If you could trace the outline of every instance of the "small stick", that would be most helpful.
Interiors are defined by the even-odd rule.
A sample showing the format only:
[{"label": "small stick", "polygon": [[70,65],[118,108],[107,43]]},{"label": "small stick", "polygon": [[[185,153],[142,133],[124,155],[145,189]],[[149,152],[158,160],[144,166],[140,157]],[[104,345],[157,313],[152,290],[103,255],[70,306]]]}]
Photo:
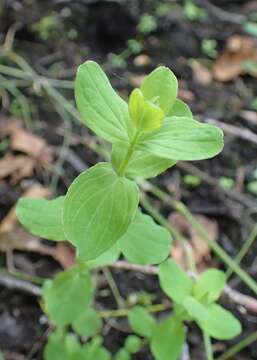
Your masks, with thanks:
[{"label": "small stick", "polygon": [[29,282],[24,280],[18,279],[10,275],[3,272],[0,272],[0,285],[13,290],[19,290],[21,291],[37,297],[41,296],[42,292],[40,287]]},{"label": "small stick", "polygon": [[255,144],[257,144],[257,135],[249,129],[228,124],[222,122],[214,119],[206,119],[206,123],[207,122],[211,124],[216,125],[223,129],[226,132],[239,138],[246,140]]}]

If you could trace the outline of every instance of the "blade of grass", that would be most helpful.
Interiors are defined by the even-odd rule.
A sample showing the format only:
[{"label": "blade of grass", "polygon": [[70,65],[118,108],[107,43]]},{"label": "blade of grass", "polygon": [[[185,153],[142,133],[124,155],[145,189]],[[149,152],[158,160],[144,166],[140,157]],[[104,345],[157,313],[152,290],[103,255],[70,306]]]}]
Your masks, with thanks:
[{"label": "blade of grass", "polygon": [[217,360],[224,360],[231,359],[237,354],[244,349],[252,344],[257,341],[257,331],[249,335],[242,340],[238,343],[233,346],[225,352],[220,356],[214,359]]},{"label": "blade of grass", "polygon": [[[255,225],[252,230],[246,241],[244,243],[241,249],[238,253],[235,259],[235,262],[239,265],[245,256],[255,240],[257,236],[257,225]],[[233,269],[231,268],[229,268],[226,273],[227,278],[227,282],[233,273]]]}]

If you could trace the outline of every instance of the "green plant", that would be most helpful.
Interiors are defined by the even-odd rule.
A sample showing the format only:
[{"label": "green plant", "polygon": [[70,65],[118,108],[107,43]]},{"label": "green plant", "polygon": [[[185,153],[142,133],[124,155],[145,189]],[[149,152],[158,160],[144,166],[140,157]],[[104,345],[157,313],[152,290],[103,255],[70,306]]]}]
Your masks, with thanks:
[{"label": "green plant", "polygon": [[224,188],[228,189],[232,189],[235,185],[235,180],[232,178],[224,176],[221,176],[219,179],[219,184]]},{"label": "green plant", "polygon": [[214,39],[203,39],[201,43],[201,49],[204,54],[211,58],[216,58],[218,53],[217,50],[217,41]]},{"label": "green plant", "polygon": [[257,37],[257,23],[255,22],[246,22],[243,27],[245,32],[253,36]]},{"label": "green plant", "polygon": [[207,15],[206,10],[202,8],[195,4],[193,0],[187,0],[185,1],[184,10],[184,14],[187,19],[191,21],[198,21],[206,17]]},{"label": "green plant", "polygon": [[138,32],[142,34],[149,34],[157,29],[157,21],[155,16],[151,15],[146,13],[147,14],[143,14],[141,18],[137,27]]},{"label": "green plant", "polygon": [[[43,289],[43,300],[44,308],[51,322],[56,328],[49,338],[45,351],[45,360],[60,359],[108,360],[113,356],[102,346],[102,339],[99,335],[106,312],[97,311],[93,305],[94,289],[90,274],[93,269],[111,264],[117,260],[121,254],[130,262],[142,265],[160,264],[160,283],[164,291],[174,302],[174,313],[158,325],[146,308],[135,307],[129,312],[128,316],[131,327],[140,338],[133,335],[126,340],[123,347],[115,355],[115,360],[130,359],[133,354],[149,341],[152,351],[158,360],[177,359],[185,340],[185,321],[195,320],[207,336],[226,338],[234,336],[240,331],[240,324],[223,309],[215,303],[224,285],[224,275],[216,270],[210,270],[195,281],[191,280],[172,260],[167,260],[171,241],[169,232],[154,222],[151,217],[138,210],[139,194],[137,180],[155,177],[180,160],[198,160],[213,157],[223,149],[223,135],[221,130],[212,125],[203,124],[193,119],[192,113],[186,104],[177,98],[177,78],[167,67],[159,67],[147,76],[140,88],[133,90],[127,103],[117,95],[99,65],[89,60],[79,67],[75,83],[75,97],[82,121],[98,136],[112,144],[112,151],[109,162],[102,162],[81,173],[73,182],[65,195],[52,200],[23,198],[19,200],[16,211],[20,222],[35,235],[54,241],[68,241],[76,248],[76,264],[70,269],[60,273],[52,280],[46,280]],[[226,328],[221,328],[213,321],[219,316],[227,316]],[[174,347],[170,348],[162,337],[164,332],[169,334]],[[77,335],[89,340],[82,344],[78,339]],[[68,333],[69,326],[73,333]]]},{"label": "green plant", "polygon": [[58,18],[55,13],[45,16],[31,26],[32,31],[37,33],[38,34],[40,39],[45,41],[49,39],[56,30],[58,30],[58,27],[60,27],[60,24]]}]

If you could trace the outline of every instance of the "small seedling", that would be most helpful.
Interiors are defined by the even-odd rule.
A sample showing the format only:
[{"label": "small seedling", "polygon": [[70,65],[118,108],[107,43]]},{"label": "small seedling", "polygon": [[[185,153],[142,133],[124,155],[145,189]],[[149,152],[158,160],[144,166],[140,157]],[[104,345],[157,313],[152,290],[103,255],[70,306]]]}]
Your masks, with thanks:
[{"label": "small seedling", "polygon": [[[223,149],[223,133],[217,127],[196,121],[187,105],[177,98],[178,83],[174,74],[167,67],[159,67],[147,76],[140,88],[133,89],[127,104],[113,89],[107,77],[98,64],[89,60],[79,67],[75,83],[75,96],[82,122],[98,136],[112,144],[111,162],[101,162],[80,174],[73,182],[65,195],[52,200],[22,198],[17,204],[17,215],[21,223],[34,234],[49,240],[70,242],[76,249],[76,264],[69,270],[59,273],[55,279],[46,281],[43,290],[44,308],[51,322],[56,328],[49,338],[45,351],[45,360],[62,359],[109,360],[113,356],[102,346],[102,339],[99,335],[102,327],[102,314],[93,307],[94,290],[90,274],[92,269],[110,264],[116,261],[121,254],[130,262],[143,265],[150,264],[160,264],[160,283],[164,291],[174,302],[174,314],[157,325],[155,320],[144,308],[138,307],[132,309],[129,314],[129,321],[134,332],[145,339],[143,343],[138,337],[130,336],[115,356],[116,360],[129,359],[149,340],[152,351],[158,360],[178,359],[185,339],[185,322],[195,320],[201,328],[211,336],[218,338],[225,338],[237,335],[240,329],[239,323],[215,302],[224,286],[224,276],[214,270],[201,276],[199,280],[193,281],[168,258],[170,251],[171,238],[168,231],[154,222],[151,217],[138,210],[139,196],[138,179],[152,178],[174,165],[179,160],[199,160],[213,157]],[[228,320],[224,324],[215,323],[222,315]],[[83,346],[74,333],[88,340]],[[74,334],[66,333],[68,325]],[[171,347],[167,345],[167,340],[176,345]]]}]

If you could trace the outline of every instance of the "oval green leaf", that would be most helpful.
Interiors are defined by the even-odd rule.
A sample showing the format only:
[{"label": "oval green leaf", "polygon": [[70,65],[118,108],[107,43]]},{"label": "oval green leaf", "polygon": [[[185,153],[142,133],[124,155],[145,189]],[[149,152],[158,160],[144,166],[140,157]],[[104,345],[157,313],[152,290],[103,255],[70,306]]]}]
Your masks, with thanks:
[{"label": "oval green leaf", "polygon": [[152,131],[156,129],[160,128],[165,115],[161,108],[152,103],[144,98],[143,94],[140,89],[134,89],[131,94],[129,98],[129,114],[137,129],[141,131]]},{"label": "oval green leaf", "polygon": [[85,63],[79,66],[75,82],[75,96],[77,105],[83,121],[87,127],[88,127],[99,136],[111,142],[122,141],[128,141],[133,131],[133,125],[130,120],[127,103],[114,91],[106,75],[98,64],[92,61],[86,61]]},{"label": "oval green leaf", "polygon": [[144,307],[140,306],[135,306],[129,311],[128,318],[129,323],[133,331],[137,334],[143,337],[150,338],[152,334],[153,329],[155,325],[155,320],[153,317]]},{"label": "oval green leaf", "polygon": [[169,317],[163,321],[155,327],[151,341],[150,346],[152,352],[157,360],[178,360],[181,354],[185,340],[186,334],[184,324],[178,321],[176,321],[173,317]]},{"label": "oval green leaf", "polygon": [[177,96],[178,87],[178,83],[176,77],[172,71],[168,67],[160,66],[149,74],[145,79],[141,86],[141,90],[145,98],[150,101],[154,103],[162,109],[165,114],[167,114],[173,105]]},{"label": "oval green leaf", "polygon": [[180,117],[184,117],[193,118],[193,115],[188,105],[181,100],[180,99],[176,99],[172,107],[167,115],[169,117],[174,117],[172,116]]},{"label": "oval green leaf", "polygon": [[207,307],[208,311],[208,317],[202,321],[198,321],[199,326],[210,336],[216,339],[221,340],[226,340],[231,339],[237,336],[241,333],[242,328],[240,322],[234,317],[232,313],[228,311],[221,306],[217,304],[211,304]]},{"label": "oval green leaf", "polygon": [[159,270],[159,279],[162,290],[173,300],[178,303],[182,303],[191,293],[193,285],[193,281],[189,277],[176,263],[173,259],[169,259],[160,265]]},{"label": "oval green leaf", "polygon": [[93,336],[97,334],[101,331],[102,325],[102,320],[100,314],[95,309],[91,308],[85,308],[78,318],[76,318],[72,325],[73,329],[80,335],[89,337]]},{"label": "oval green leaf", "polygon": [[57,241],[61,241],[66,239],[63,229],[62,217],[63,213],[64,199],[64,195],[52,200],[41,199],[21,198],[18,202],[16,208],[16,213],[18,218],[22,225],[26,228],[33,234],[40,237],[51,240]]},{"label": "oval green leaf", "polygon": [[142,135],[138,145],[138,149],[144,150],[158,156],[175,160],[200,160],[210,158],[218,154],[223,149],[223,132],[215,126],[207,124],[204,124],[190,118],[180,117],[173,117],[171,118],[166,118],[160,130],[154,132],[150,134]]},{"label": "oval green leaf", "polygon": [[220,296],[223,290],[226,283],[226,277],[225,273],[217,269],[208,269],[200,275],[194,285],[193,292],[194,296],[198,299],[204,302],[208,303],[216,301]]},{"label": "oval green leaf", "polygon": [[93,292],[89,274],[86,270],[82,269],[78,266],[76,266],[71,269],[60,273],[52,282],[46,282],[43,288],[43,297],[48,315],[51,321],[56,325],[63,326],[73,323],[76,318],[80,316],[89,305],[92,299],[92,294]]},{"label": "oval green leaf", "polygon": [[147,264],[158,264],[165,260],[168,257],[170,250],[171,237],[169,232],[164,228],[156,224],[150,216],[138,212],[135,218],[129,227],[127,231],[119,241],[119,246],[125,257],[129,261],[136,264],[146,265]]},{"label": "oval green leaf", "polygon": [[119,177],[115,172],[110,163],[99,163],[78,176],[71,185],[65,198],[64,207],[64,230],[67,237],[78,249],[79,255],[83,260],[93,260],[106,251],[127,231],[128,227],[134,218],[138,206],[139,196],[137,184],[123,177]]}]

